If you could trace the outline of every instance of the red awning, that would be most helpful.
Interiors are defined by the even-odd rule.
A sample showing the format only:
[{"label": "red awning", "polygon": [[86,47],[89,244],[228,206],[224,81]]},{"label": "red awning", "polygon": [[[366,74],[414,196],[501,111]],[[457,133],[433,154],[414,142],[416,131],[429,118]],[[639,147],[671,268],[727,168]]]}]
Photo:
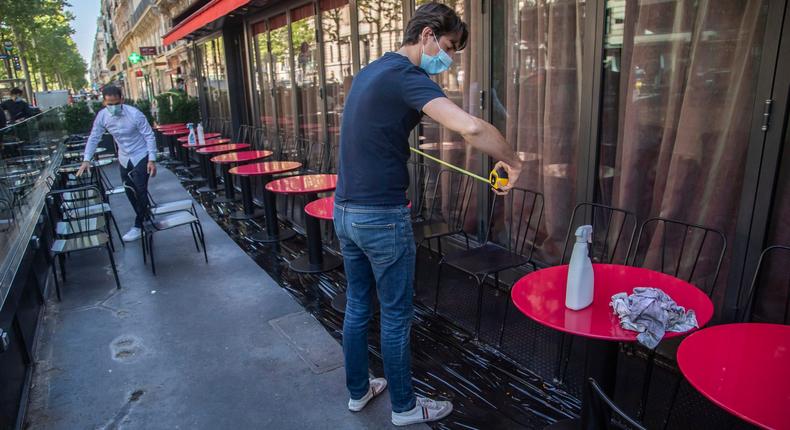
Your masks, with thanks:
[{"label": "red awning", "polygon": [[175,26],[163,37],[163,45],[168,45],[187,36],[191,33],[243,6],[251,2],[251,0],[213,0]]}]

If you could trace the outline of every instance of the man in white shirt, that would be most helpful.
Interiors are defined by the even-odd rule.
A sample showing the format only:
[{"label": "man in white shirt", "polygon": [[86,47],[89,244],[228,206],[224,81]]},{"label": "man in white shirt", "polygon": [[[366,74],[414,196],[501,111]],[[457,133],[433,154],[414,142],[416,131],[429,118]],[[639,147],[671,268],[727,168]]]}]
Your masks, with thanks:
[{"label": "man in white shirt", "polygon": [[124,105],[121,89],[114,86],[107,86],[102,90],[104,108],[97,113],[85,150],[82,164],[77,173],[79,177],[91,167],[90,161],[105,131],[112,135],[118,147],[118,156],[122,182],[126,188],[126,194],[136,214],[135,225],[123,236],[123,240],[128,242],[140,239],[145,213],[149,204],[147,187],[149,176],[156,176],[156,167],[155,163],[157,150],[154,133],[144,114],[136,108]]}]

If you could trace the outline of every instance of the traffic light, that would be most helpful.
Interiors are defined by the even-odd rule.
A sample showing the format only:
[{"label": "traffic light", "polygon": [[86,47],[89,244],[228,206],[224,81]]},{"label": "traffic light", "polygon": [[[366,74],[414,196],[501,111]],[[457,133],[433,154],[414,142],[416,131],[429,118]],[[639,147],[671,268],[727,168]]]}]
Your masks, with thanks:
[{"label": "traffic light", "polygon": [[19,71],[23,70],[22,69],[20,60],[19,56],[15,55],[12,58],[12,62],[14,70]]}]

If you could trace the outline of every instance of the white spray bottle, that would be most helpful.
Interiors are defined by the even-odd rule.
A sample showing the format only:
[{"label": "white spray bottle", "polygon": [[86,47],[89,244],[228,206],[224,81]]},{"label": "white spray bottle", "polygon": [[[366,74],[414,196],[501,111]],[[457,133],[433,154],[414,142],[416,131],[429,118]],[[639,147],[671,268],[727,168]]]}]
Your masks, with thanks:
[{"label": "white spray bottle", "polygon": [[188,145],[193,146],[196,144],[196,136],[194,126],[194,124],[188,122],[187,127],[189,130],[188,141]]},{"label": "white spray bottle", "polygon": [[566,307],[573,310],[580,310],[590,305],[593,301],[594,281],[593,268],[589,256],[588,243],[592,243],[592,225],[582,225],[575,231],[576,241],[573,249],[568,270],[566,292]]},{"label": "white spray bottle", "polygon": [[205,139],[204,130],[202,124],[203,123],[198,123],[197,130],[197,139],[198,143],[202,146],[205,145]]}]

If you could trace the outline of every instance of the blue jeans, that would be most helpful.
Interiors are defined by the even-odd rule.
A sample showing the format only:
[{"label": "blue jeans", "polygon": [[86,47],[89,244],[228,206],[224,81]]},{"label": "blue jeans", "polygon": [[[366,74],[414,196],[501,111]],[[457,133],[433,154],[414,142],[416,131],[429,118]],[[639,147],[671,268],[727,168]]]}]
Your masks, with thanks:
[{"label": "blue jeans", "polygon": [[369,390],[368,371],[368,326],[372,313],[371,305],[372,289],[375,284],[381,308],[381,344],[385,376],[388,381],[393,412],[405,412],[415,407],[415,398],[411,377],[410,330],[413,313],[413,285],[416,249],[410,219],[410,211],[406,206],[384,207],[336,204],[334,210],[334,226],[340,242],[348,285],[347,290],[347,302],[343,330],[343,344],[347,387],[352,399],[361,399]]}]

